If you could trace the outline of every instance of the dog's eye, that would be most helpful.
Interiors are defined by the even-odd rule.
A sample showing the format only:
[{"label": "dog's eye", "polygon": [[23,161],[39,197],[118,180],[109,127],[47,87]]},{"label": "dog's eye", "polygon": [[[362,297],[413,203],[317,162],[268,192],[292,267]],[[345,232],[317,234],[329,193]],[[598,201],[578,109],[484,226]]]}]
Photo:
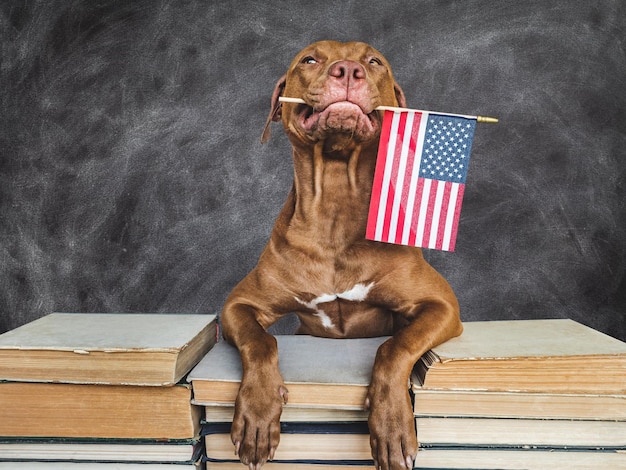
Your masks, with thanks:
[{"label": "dog's eye", "polygon": [[306,64],[316,64],[317,62],[317,61],[314,57],[310,56],[308,56],[303,59],[302,59],[301,63]]},{"label": "dog's eye", "polygon": [[379,59],[375,57],[374,57],[370,59],[369,63],[372,65],[382,65],[382,61]]}]

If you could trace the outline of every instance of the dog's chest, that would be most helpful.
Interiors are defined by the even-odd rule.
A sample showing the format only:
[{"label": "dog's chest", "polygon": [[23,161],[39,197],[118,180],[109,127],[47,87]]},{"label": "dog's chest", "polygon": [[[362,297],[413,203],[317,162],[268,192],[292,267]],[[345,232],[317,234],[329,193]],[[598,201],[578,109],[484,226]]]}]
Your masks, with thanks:
[{"label": "dog's chest", "polygon": [[[367,335],[366,331],[351,331],[356,323],[363,325],[364,316],[372,315],[374,317],[380,316],[380,311],[368,303],[368,297],[375,283],[371,282],[367,284],[359,283],[344,291],[331,293],[323,293],[309,300],[303,295],[304,299],[296,295],[295,299],[302,308],[297,312],[301,320],[301,333],[318,334],[329,336],[346,337]],[[372,318],[373,322],[365,322],[373,325],[379,322]]]}]

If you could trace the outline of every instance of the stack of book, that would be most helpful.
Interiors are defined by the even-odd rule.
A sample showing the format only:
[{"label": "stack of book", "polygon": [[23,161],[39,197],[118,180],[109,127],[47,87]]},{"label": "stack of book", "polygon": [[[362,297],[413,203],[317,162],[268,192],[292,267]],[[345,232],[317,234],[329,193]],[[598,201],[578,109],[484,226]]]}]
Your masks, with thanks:
[{"label": "stack of book", "polygon": [[416,365],[412,379],[417,432],[420,448],[415,468],[498,469],[626,469],[626,344],[571,320],[466,322],[464,334],[429,351]]},{"label": "stack of book", "polygon": [[[377,349],[387,338],[347,339],[331,339],[297,335],[293,336],[277,336],[280,369],[289,392],[289,403],[284,407],[281,417],[281,439],[272,462],[268,462],[263,468],[270,470],[310,470],[319,469],[330,470],[371,468],[372,464],[366,413],[363,408],[370,379],[372,367]],[[240,468],[229,433],[242,372],[240,356],[235,348],[220,341],[191,372],[188,377],[194,389],[194,403],[205,408],[205,418],[202,428],[206,452],[207,470],[217,469]]]},{"label": "stack of book", "polygon": [[[516,321],[466,322],[463,335],[429,351],[416,365],[411,384],[420,450],[414,468],[447,469],[626,469],[626,344],[570,320],[520,320]],[[278,336],[279,364],[289,392],[289,400],[281,417],[281,440],[273,461],[263,466],[269,470],[353,469],[372,466],[364,402],[376,351],[387,338],[338,340],[299,336]],[[235,348],[220,341],[187,377],[194,389],[194,403],[205,408],[202,430],[206,449],[207,470],[241,468],[229,436],[235,401],[242,373],[240,358]]]},{"label": "stack of book", "polygon": [[184,379],[191,368],[207,353],[217,340],[216,315],[122,314],[69,314],[53,313],[0,336],[0,469],[132,470],[201,468],[201,441],[199,436],[202,408],[191,404],[192,389]]}]

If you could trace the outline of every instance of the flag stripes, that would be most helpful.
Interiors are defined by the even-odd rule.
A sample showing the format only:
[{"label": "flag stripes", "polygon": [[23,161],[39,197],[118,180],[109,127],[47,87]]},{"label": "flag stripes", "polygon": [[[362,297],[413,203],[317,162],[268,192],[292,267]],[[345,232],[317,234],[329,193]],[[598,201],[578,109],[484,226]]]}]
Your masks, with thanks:
[{"label": "flag stripes", "polygon": [[371,198],[366,237],[371,240],[449,251],[454,251],[469,157],[476,120],[438,115],[433,113],[405,111],[385,111]]}]

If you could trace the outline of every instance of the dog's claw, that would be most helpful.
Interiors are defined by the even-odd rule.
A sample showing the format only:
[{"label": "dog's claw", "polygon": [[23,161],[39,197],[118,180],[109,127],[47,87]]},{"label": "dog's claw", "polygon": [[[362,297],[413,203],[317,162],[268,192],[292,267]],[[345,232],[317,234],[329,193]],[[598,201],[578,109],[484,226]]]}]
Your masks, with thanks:
[{"label": "dog's claw", "polygon": [[406,456],[405,459],[406,466],[408,469],[412,469],[413,467],[413,461],[414,459],[410,456]]},{"label": "dog's claw", "polygon": [[282,384],[279,388],[279,393],[285,405],[288,403],[288,396],[289,392],[287,388],[283,385]]}]

